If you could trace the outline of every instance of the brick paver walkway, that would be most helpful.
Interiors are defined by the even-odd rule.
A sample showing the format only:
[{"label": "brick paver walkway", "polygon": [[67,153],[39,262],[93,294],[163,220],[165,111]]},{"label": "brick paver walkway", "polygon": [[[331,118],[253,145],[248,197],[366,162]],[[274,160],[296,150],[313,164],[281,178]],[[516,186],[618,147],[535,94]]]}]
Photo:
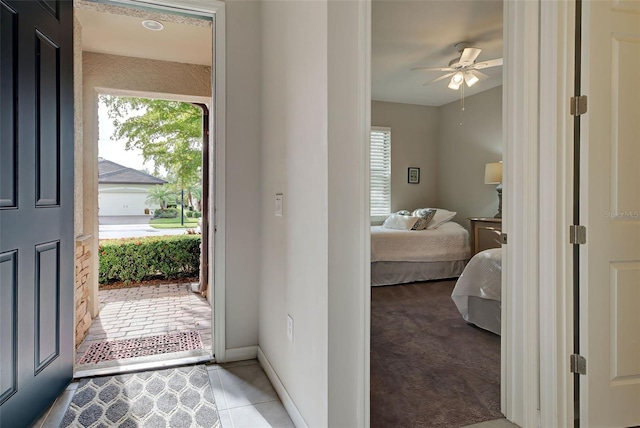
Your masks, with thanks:
[{"label": "brick paver walkway", "polygon": [[76,361],[78,361],[90,346],[97,341],[136,338],[186,330],[198,330],[205,348],[211,352],[212,346],[211,319],[211,311],[209,303],[200,294],[192,292],[189,284],[165,284],[161,285],[146,286],[99,291],[100,309],[100,314],[94,319],[87,335],[76,351]]}]

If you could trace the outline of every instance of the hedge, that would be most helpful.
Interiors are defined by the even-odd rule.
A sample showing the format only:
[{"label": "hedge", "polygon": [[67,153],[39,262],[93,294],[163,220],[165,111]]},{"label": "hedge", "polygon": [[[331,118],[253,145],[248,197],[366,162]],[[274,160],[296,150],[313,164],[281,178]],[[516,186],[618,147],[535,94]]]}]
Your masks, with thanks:
[{"label": "hedge", "polygon": [[106,284],[119,281],[127,283],[138,282],[150,277],[172,279],[196,276],[199,272],[201,235],[177,235],[175,236],[166,236],[101,240],[99,246],[99,284]]},{"label": "hedge", "polygon": [[178,210],[175,208],[167,208],[165,209],[155,209],[154,214],[153,219],[160,218],[177,218],[178,214]]}]

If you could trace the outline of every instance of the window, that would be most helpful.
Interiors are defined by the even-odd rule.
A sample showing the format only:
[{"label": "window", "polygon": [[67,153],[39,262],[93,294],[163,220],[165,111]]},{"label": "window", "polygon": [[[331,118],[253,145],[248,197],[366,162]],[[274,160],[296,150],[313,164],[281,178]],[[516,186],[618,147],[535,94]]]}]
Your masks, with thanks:
[{"label": "window", "polygon": [[370,214],[372,218],[379,217],[385,217],[390,214],[391,206],[391,128],[379,127],[372,127],[371,131],[370,148]]}]

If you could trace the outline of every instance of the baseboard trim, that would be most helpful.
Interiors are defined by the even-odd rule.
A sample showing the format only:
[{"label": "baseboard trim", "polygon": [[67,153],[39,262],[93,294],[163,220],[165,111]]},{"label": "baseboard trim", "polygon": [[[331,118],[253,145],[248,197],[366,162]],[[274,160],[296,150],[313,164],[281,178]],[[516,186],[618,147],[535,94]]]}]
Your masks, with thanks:
[{"label": "baseboard trim", "polygon": [[250,346],[246,347],[226,349],[225,356],[225,361],[226,363],[245,360],[254,359],[257,357],[258,346]]},{"label": "baseboard trim", "polygon": [[294,424],[297,428],[308,428],[308,425],[292,399],[272,366],[260,347],[257,347],[257,357],[259,362],[280,398],[285,408]]}]

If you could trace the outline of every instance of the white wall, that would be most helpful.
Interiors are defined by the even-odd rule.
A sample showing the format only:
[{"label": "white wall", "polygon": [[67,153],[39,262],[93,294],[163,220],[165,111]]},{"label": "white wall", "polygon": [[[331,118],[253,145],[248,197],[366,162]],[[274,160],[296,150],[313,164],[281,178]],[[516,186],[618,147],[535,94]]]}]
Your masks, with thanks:
[{"label": "white wall", "polygon": [[364,48],[370,20],[370,2],[328,1],[328,97],[329,119],[328,147],[329,207],[328,249],[329,253],[328,350],[328,427],[365,427],[369,418],[367,404],[369,399],[368,366],[370,327],[368,307],[370,296],[370,255],[368,215],[369,211],[368,182],[368,153],[370,124],[367,77],[370,73],[370,65]]},{"label": "white wall", "polygon": [[[391,160],[392,164],[391,211],[394,212],[403,209],[411,210],[422,207],[435,206],[437,201],[438,187],[438,108],[435,107],[378,101],[373,101],[371,107],[371,122],[373,126],[383,126],[391,128]],[[409,184],[407,179],[408,167],[420,167],[420,184]]]},{"label": "white wall", "polygon": [[468,217],[493,217],[498,211],[498,198],[495,185],[484,184],[484,172],[485,164],[502,160],[502,87],[496,87],[465,99],[465,112],[460,115],[460,103],[456,101],[439,108],[438,165],[438,206],[457,212],[456,221],[469,229]]},{"label": "white wall", "polygon": [[231,0],[226,2],[226,48],[227,78],[226,133],[226,287],[225,336],[227,349],[240,348],[258,345],[258,282],[260,259],[261,222],[260,217],[261,202],[260,185],[261,178],[260,115],[261,83],[260,24],[260,1]]},{"label": "white wall", "polygon": [[[327,426],[327,345],[328,313],[327,296],[328,271],[327,230],[328,226],[327,199],[327,3],[323,2],[268,1],[261,4],[262,14],[262,146],[261,183],[262,209],[260,218],[262,234],[259,315],[259,345],[309,426]],[[279,192],[284,193],[284,217],[274,216],[274,197]],[[294,318],[294,339],[292,344],[287,338],[287,313]]]}]

